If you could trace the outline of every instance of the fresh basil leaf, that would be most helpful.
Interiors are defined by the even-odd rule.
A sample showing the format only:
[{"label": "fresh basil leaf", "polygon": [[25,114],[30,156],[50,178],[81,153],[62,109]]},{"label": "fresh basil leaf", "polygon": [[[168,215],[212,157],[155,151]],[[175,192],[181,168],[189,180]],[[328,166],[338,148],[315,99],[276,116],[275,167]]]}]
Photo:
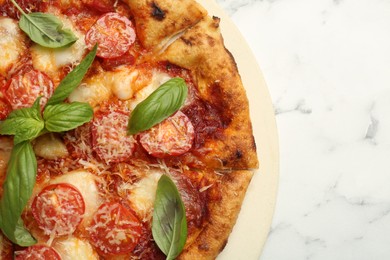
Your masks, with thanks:
[{"label": "fresh basil leaf", "polygon": [[138,104],[132,112],[129,120],[128,131],[131,134],[135,134],[149,129],[167,118],[181,108],[185,101],[188,91],[185,81],[181,78],[173,78],[163,84],[150,95],[145,100]]},{"label": "fresh basil leaf", "polygon": [[35,244],[36,240],[31,235],[24,227],[21,217],[22,212],[31,196],[36,179],[37,169],[37,161],[32,146],[29,141],[24,141],[14,146],[8,163],[6,177],[3,187],[3,194],[0,203],[0,214],[1,216],[0,227],[5,235],[13,242],[21,246],[29,246]]},{"label": "fresh basil leaf", "polygon": [[44,123],[41,116],[40,111],[40,97],[34,103],[31,108],[24,108],[12,111],[5,121],[0,124],[0,134],[7,135],[14,135],[14,142],[15,144],[19,143],[23,141],[30,140],[36,137],[40,134],[44,127]]},{"label": "fresh basil leaf", "polygon": [[45,121],[45,127],[48,131],[53,132],[62,132],[71,130],[85,123],[90,121],[93,117],[93,109],[88,103],[74,102],[72,103],[65,103],[47,106],[44,112],[43,117]]},{"label": "fresh basil leaf", "polygon": [[166,175],[162,175],[159,180],[158,183],[154,205],[152,224],[152,231],[153,237],[158,246],[162,251],[166,255],[167,259],[174,259],[180,254],[184,247],[187,237],[187,225],[185,209],[184,205],[179,192],[173,181]]},{"label": "fresh basil leaf", "polygon": [[70,45],[74,43],[78,39],[71,30],[67,29],[63,29],[63,24],[61,20],[55,16],[47,13],[36,12],[34,13],[28,13],[30,14],[23,13],[19,22],[19,27],[29,36],[31,40],[40,45],[45,47],[52,48],[56,48],[65,47]]},{"label": "fresh basil leaf", "polygon": [[80,63],[80,64],[73,69],[60,83],[49,100],[48,99],[47,105],[52,105],[60,103],[64,101],[69,95],[81,82],[83,78],[87,72],[93,61],[96,55],[97,45],[94,46],[94,47],[86,56]]}]

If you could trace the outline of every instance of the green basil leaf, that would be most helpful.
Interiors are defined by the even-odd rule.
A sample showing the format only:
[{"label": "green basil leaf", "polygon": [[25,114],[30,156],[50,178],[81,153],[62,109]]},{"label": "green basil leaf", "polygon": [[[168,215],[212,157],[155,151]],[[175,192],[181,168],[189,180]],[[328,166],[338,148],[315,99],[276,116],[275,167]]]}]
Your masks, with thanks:
[{"label": "green basil leaf", "polygon": [[31,40],[40,45],[45,47],[52,48],[58,48],[68,46],[74,43],[78,39],[71,30],[67,29],[63,29],[63,24],[61,20],[55,16],[47,13],[36,12],[34,13],[28,13],[30,14],[23,13],[19,22],[19,27],[29,36]]},{"label": "green basil leaf", "polygon": [[35,244],[36,240],[31,235],[24,227],[21,217],[22,212],[31,196],[36,179],[37,169],[37,161],[32,147],[29,141],[24,141],[14,146],[8,163],[6,177],[3,187],[3,194],[0,203],[0,213],[1,217],[0,226],[4,234],[13,242],[21,246],[29,246]]},{"label": "green basil leaf", "polygon": [[57,104],[63,102],[76,87],[79,86],[83,78],[87,72],[93,61],[96,55],[97,45],[95,45],[93,49],[89,52],[79,65],[74,68],[60,83],[49,100],[48,99],[47,105],[52,105]]},{"label": "green basil leaf", "polygon": [[143,101],[137,105],[131,114],[128,127],[128,132],[131,134],[135,134],[149,129],[167,118],[181,108],[184,103],[188,93],[188,89],[183,78],[172,78],[157,89]]},{"label": "green basil leaf", "polygon": [[24,108],[12,111],[5,121],[0,124],[0,134],[7,135],[15,135],[14,140],[15,144],[19,143],[23,141],[30,140],[36,137],[40,134],[44,127],[44,123],[41,116],[40,111],[40,97],[34,103],[31,108]]},{"label": "green basil leaf", "polygon": [[154,207],[152,223],[152,231],[153,237],[158,246],[167,257],[167,259],[174,259],[180,254],[184,247],[187,237],[187,226],[186,215],[184,205],[179,192],[173,181],[166,175],[162,175],[158,182]]},{"label": "green basil leaf", "polygon": [[63,103],[55,105],[50,105],[46,107],[43,115],[45,122],[45,127],[48,131],[53,132],[62,132],[71,130],[85,123],[90,121],[93,117],[93,109],[89,104],[85,103],[77,102],[71,103]]}]

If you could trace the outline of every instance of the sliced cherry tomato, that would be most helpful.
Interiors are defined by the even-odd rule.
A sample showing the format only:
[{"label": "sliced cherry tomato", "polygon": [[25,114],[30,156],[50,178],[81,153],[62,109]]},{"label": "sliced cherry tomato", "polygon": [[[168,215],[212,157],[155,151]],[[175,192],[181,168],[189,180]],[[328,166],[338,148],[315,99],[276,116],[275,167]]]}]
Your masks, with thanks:
[{"label": "sliced cherry tomato", "polygon": [[10,105],[5,99],[0,97],[0,120],[2,120],[6,119],[8,115],[12,110],[11,106]]},{"label": "sliced cherry tomato", "polygon": [[107,163],[114,162],[122,162],[129,158],[134,152],[136,140],[132,136],[127,134],[127,124],[130,116],[123,111],[118,109],[114,110],[101,111],[96,114],[93,120],[91,129],[92,133],[92,143],[94,151],[99,158]]},{"label": "sliced cherry tomato", "polygon": [[85,37],[86,44],[89,49],[92,49],[97,42],[98,44],[97,56],[104,58],[115,58],[120,56],[126,53],[135,41],[136,36],[135,31],[131,22],[129,19],[116,13],[110,12],[112,13],[107,13],[100,17],[87,33]]},{"label": "sliced cherry tomato", "polygon": [[48,99],[52,94],[54,90],[53,81],[45,74],[37,70],[31,70],[26,73],[14,75],[7,83],[5,87],[4,96],[9,103],[13,109],[17,109],[26,107],[30,107],[39,96],[42,96],[41,101],[42,108],[46,103]]},{"label": "sliced cherry tomato", "polygon": [[60,183],[58,184],[53,184],[46,187],[36,196],[32,204],[32,213],[40,228],[48,235],[54,232],[58,236],[72,234],[80,223],[83,217],[85,210],[85,204],[82,196],[78,189],[72,185],[64,183]]},{"label": "sliced cherry tomato", "polygon": [[91,244],[101,253],[107,255],[117,255],[130,253],[136,246],[142,234],[142,226],[140,222],[133,212],[118,202],[107,202],[100,206],[94,216],[89,228],[90,240]]},{"label": "sliced cherry tomato", "polygon": [[187,116],[179,111],[159,124],[156,125],[150,129],[141,133],[140,136],[140,142],[146,151],[153,156],[158,158],[162,158],[168,156],[175,156],[180,155],[186,152],[191,149],[194,138],[194,128],[191,122]]},{"label": "sliced cherry tomato", "polygon": [[119,57],[110,59],[104,59],[102,63],[101,62],[102,67],[106,70],[111,70],[119,66],[124,65],[133,65],[135,62],[135,57],[131,54],[128,52],[125,53],[125,54]]},{"label": "sliced cherry tomato", "polygon": [[92,8],[94,10],[102,13],[113,12],[115,11],[114,7],[114,1],[108,0],[83,0],[84,4],[88,7]]},{"label": "sliced cherry tomato", "polygon": [[48,246],[42,245],[33,245],[24,250],[18,251],[15,252],[15,260],[61,260],[60,256],[54,248]]}]

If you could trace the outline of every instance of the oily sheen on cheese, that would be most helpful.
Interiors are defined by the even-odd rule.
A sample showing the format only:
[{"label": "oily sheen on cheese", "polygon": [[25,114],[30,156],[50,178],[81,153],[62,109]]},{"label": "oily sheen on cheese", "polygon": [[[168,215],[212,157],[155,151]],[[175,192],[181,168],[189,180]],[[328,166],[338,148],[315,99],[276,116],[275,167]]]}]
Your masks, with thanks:
[{"label": "oily sheen on cheese", "polygon": [[18,61],[19,57],[26,49],[25,42],[24,44],[25,37],[21,30],[20,30],[18,25],[16,21],[12,19],[4,17],[0,17],[0,36],[1,34],[0,41],[0,75],[5,76],[7,75],[7,71],[12,65]]},{"label": "oily sheen on cheese", "polygon": [[[122,66],[110,72],[103,71],[87,79],[70,94],[69,99],[70,102],[87,102],[93,107],[97,106],[105,101],[109,100],[112,95],[121,100],[128,101],[130,111],[134,109],[136,105],[140,103],[162,84],[169,80],[171,78],[168,74],[155,70],[154,69],[150,77],[145,78],[141,71],[139,71],[130,66]],[[141,76],[143,80],[139,80]]]},{"label": "oily sheen on cheese", "polygon": [[163,172],[159,170],[150,170],[146,175],[146,177],[142,179],[133,185],[129,186],[124,184],[118,189],[121,191],[127,190],[129,195],[128,198],[131,205],[134,208],[138,215],[138,217],[145,221],[149,220],[151,217],[151,213],[155,198],[155,195],[159,178],[160,178]]},{"label": "oily sheen on cheese", "polygon": [[62,260],[72,260],[76,259],[91,260],[99,259],[98,255],[97,254],[89,243],[83,240],[79,239],[75,237],[69,237],[60,240],[56,242],[53,246],[61,255]]}]

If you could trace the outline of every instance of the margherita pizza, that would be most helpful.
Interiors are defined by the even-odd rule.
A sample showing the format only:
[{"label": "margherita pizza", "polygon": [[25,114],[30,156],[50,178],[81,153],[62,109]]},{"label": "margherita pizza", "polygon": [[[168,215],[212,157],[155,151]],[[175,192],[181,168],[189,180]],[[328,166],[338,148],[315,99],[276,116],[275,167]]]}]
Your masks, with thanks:
[{"label": "margherita pizza", "polygon": [[233,57],[225,47],[219,29],[219,18],[208,15],[206,10],[194,0],[59,0],[0,0],[0,142],[0,259],[214,259],[224,247],[236,220],[254,169],[258,167],[258,163],[247,98]]}]

